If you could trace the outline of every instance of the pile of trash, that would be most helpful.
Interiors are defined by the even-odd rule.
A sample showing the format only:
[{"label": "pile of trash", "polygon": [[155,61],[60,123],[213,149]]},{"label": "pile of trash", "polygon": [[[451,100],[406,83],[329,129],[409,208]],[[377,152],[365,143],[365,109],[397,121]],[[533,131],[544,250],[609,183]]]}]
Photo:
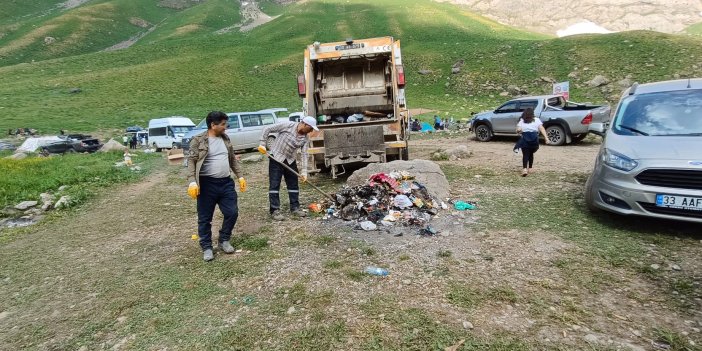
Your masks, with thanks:
[{"label": "pile of trash", "polygon": [[[379,173],[371,175],[365,184],[352,187],[346,186],[335,194],[335,202],[328,207],[324,219],[338,218],[348,221],[358,221],[363,230],[375,230],[378,226],[391,227],[396,225],[422,227],[426,227],[439,210],[449,208],[445,203],[439,202],[430,195],[427,188],[415,180],[413,176],[406,171],[400,172],[395,171],[390,173]],[[322,208],[310,206],[312,211],[318,211]]]}]

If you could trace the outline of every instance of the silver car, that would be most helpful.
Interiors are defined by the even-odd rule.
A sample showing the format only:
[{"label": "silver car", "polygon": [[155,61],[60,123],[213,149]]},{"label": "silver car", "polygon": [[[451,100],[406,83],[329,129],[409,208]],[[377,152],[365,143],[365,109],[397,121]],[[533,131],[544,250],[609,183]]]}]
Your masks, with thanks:
[{"label": "silver car", "polygon": [[624,91],[611,124],[594,124],[590,127],[592,132],[604,134],[604,140],[596,161],[594,170],[586,184],[585,196],[588,206],[593,210],[601,209],[620,214],[644,216],[702,223],[702,79],[684,79],[635,85]]}]

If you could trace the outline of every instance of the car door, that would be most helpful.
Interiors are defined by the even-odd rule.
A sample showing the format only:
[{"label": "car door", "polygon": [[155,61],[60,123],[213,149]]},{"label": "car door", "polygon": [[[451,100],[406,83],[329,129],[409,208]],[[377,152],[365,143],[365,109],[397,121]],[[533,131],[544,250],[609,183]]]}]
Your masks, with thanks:
[{"label": "car door", "polygon": [[493,132],[498,133],[516,133],[516,123],[521,113],[518,109],[518,101],[509,101],[498,108],[494,112],[492,119],[492,124]]},{"label": "car door", "polygon": [[512,122],[513,124],[513,129],[516,130],[516,127],[522,114],[526,109],[531,108],[535,111],[538,104],[538,100],[520,100],[518,106],[518,112]]},{"label": "car door", "polygon": [[243,136],[243,129],[241,123],[239,114],[229,114],[228,124],[226,132],[229,137],[233,147],[236,150],[241,150],[246,148],[245,143]]}]

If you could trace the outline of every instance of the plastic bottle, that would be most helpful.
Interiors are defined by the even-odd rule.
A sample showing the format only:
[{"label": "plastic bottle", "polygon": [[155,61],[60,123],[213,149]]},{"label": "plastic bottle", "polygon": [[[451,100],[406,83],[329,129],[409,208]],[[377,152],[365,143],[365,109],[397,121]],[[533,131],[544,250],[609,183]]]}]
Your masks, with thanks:
[{"label": "plastic bottle", "polygon": [[365,269],[365,271],[366,273],[377,276],[386,276],[390,273],[387,270],[379,267],[370,266]]}]

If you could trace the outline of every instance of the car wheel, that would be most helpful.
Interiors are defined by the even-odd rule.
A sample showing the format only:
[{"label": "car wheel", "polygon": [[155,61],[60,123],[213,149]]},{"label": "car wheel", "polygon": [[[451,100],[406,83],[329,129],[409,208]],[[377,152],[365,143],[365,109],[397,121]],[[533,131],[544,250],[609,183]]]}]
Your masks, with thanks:
[{"label": "car wheel", "polygon": [[546,128],[546,134],[549,140],[551,145],[559,146],[565,144],[566,138],[565,132],[562,126],[556,125],[552,125]]},{"label": "car wheel", "polygon": [[587,207],[589,211],[593,213],[598,213],[602,211],[594,205],[594,198],[595,194],[593,192],[594,174],[591,174],[588,178],[585,185],[584,194],[585,202]]},{"label": "car wheel", "polygon": [[586,133],[582,133],[580,134],[576,134],[571,137],[573,143],[579,142],[583,140],[587,137],[588,134]]},{"label": "car wheel", "polygon": [[172,149],[176,149],[177,148],[177,144],[175,143],[176,142],[172,143]]},{"label": "car wheel", "polygon": [[482,142],[486,142],[492,139],[492,132],[489,126],[485,124],[481,124],[476,127],[475,131],[475,135],[477,140]]},{"label": "car wheel", "polygon": [[72,148],[70,148],[66,150],[66,152],[71,154],[76,152],[76,150]]}]

